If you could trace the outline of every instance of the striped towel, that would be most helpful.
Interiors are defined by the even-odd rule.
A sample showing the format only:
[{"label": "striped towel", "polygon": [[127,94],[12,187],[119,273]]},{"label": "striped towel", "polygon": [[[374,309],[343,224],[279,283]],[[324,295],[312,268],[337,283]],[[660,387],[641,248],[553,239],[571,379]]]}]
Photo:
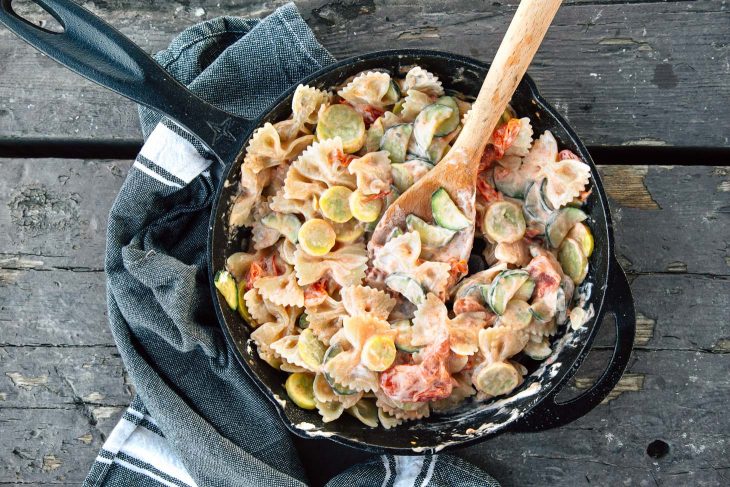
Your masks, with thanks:
[{"label": "striped towel", "polygon": [[[146,141],[121,189],[109,216],[106,263],[108,308],[111,330],[138,395],[104,444],[85,481],[86,486],[307,486],[307,476],[291,437],[275,413],[272,405],[246,376],[231,351],[226,346],[215,316],[207,282],[206,245],[209,214],[222,168],[210,158],[196,140],[157,113],[141,107],[140,116]],[[170,73],[208,101],[234,113],[256,119],[282,91],[304,77],[335,60],[319,43],[290,3],[261,21],[224,16],[187,29],[156,57]],[[409,457],[373,456],[334,476],[327,486],[497,486],[492,478],[466,462],[449,455]],[[345,448],[326,441],[320,453],[323,465]],[[321,466],[307,465],[312,472]]]}]

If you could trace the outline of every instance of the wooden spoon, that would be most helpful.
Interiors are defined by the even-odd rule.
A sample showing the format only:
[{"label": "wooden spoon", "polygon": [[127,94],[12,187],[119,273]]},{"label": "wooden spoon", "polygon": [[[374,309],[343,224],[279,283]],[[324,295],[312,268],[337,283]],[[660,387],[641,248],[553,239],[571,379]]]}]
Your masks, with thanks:
[{"label": "wooden spoon", "polygon": [[[458,207],[471,222],[475,221],[475,193],[479,162],[489,138],[535,54],[562,0],[522,0],[497,52],[463,129],[449,152],[435,167],[398,198],[387,210],[375,229],[369,244],[370,252],[384,244],[395,227],[403,228],[406,215],[414,214],[427,221],[432,221],[431,195],[440,188],[444,188]],[[446,247],[438,249],[440,262],[452,259],[467,260],[473,243],[474,224],[457,234]]]}]

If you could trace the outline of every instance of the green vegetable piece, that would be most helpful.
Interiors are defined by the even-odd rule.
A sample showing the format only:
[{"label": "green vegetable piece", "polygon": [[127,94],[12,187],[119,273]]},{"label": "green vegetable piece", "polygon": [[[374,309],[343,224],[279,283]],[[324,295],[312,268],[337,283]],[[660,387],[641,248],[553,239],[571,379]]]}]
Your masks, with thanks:
[{"label": "green vegetable piece", "polygon": [[261,219],[261,223],[265,226],[278,231],[292,243],[297,243],[298,239],[298,233],[301,226],[301,221],[295,216],[296,215],[272,212],[265,216]]},{"label": "green vegetable piece", "polygon": [[558,255],[558,259],[565,274],[577,285],[583,282],[588,272],[588,262],[579,243],[575,240],[571,238],[565,238],[561,245]]},{"label": "green vegetable piece", "polygon": [[514,366],[506,362],[496,362],[489,365],[480,370],[475,379],[475,385],[481,391],[492,396],[499,396],[511,392],[520,383],[521,375]]},{"label": "green vegetable piece", "polygon": [[517,330],[521,330],[529,326],[533,318],[532,314],[530,310],[530,306],[526,301],[515,299],[513,299],[508,302],[504,312],[500,319],[501,324]]},{"label": "green vegetable piece", "polygon": [[395,329],[397,333],[395,340],[395,345],[398,350],[408,353],[415,353],[421,348],[412,344],[412,323],[408,320],[401,320],[392,324],[391,328]]},{"label": "green vegetable piece", "polygon": [[330,220],[336,223],[344,223],[350,220],[353,216],[350,208],[349,199],[353,191],[344,186],[332,186],[325,190],[321,195],[319,199],[319,206],[323,215]]},{"label": "green vegetable piece", "polygon": [[[357,393],[357,391],[347,388],[335,382],[333,378],[327,373],[323,371],[323,376],[334,392],[340,395],[352,395]],[[322,362],[322,364],[326,364],[330,360],[343,351],[343,349],[340,343],[334,343],[325,352]]]},{"label": "green vegetable piece", "polygon": [[494,168],[493,176],[496,189],[503,193],[506,196],[519,199],[525,198],[527,188],[529,181],[525,176],[524,172],[517,169],[509,169],[499,166]]},{"label": "green vegetable piece", "polygon": [[397,84],[391,79],[389,87],[385,95],[381,101],[386,105],[392,105],[399,101],[401,94],[400,90]]},{"label": "green vegetable piece", "polygon": [[439,226],[452,230],[458,231],[467,228],[472,224],[455,204],[447,192],[444,188],[440,188],[432,194],[431,201],[432,212],[434,220]]},{"label": "green vegetable piece", "polygon": [[422,159],[415,158],[408,160],[404,163],[391,164],[391,171],[393,178],[393,184],[401,193],[405,191],[416,182],[416,180],[425,174],[434,167],[430,162]]},{"label": "green vegetable piece", "polygon": [[525,301],[529,301],[533,294],[535,287],[535,282],[529,279],[518,289],[513,298]]},{"label": "green vegetable piece", "polygon": [[541,182],[535,182],[530,184],[525,192],[523,211],[528,222],[536,222],[545,224],[551,215],[551,211],[545,205],[542,199],[542,195],[540,190]]},{"label": "green vegetable piece", "polygon": [[514,296],[520,288],[529,278],[529,274],[523,270],[506,270],[499,273],[494,279],[490,285],[487,292],[483,297],[493,311],[500,316],[504,314],[506,308],[508,303]]},{"label": "green vegetable piece", "polygon": [[214,277],[214,284],[216,288],[221,294],[231,310],[236,310],[238,306],[238,294],[236,282],[232,275],[227,270],[219,270]]},{"label": "green vegetable piece", "polygon": [[368,129],[366,134],[365,149],[366,152],[374,152],[379,150],[384,131],[383,120],[381,116],[372,123]]},{"label": "green vegetable piece", "polygon": [[429,224],[417,216],[409,213],[406,218],[406,226],[408,231],[416,231],[420,236],[422,244],[432,247],[441,247],[447,244],[454,236],[457,232],[443,227]]},{"label": "green vegetable piece", "polygon": [[449,142],[446,137],[435,137],[428,148],[427,153],[428,158],[431,163],[436,164],[444,157],[450,148]]},{"label": "green vegetable piece", "polygon": [[245,281],[242,281],[237,284],[237,304],[239,315],[248,323],[253,327],[257,327],[257,323],[253,319],[250,314],[247,308],[245,301],[244,296],[246,292],[246,285]]},{"label": "green vegetable piece", "polygon": [[308,316],[306,312],[303,312],[299,317],[297,321],[297,326],[301,329],[306,329],[309,327],[309,323]]},{"label": "green vegetable piece", "polygon": [[361,399],[353,406],[347,409],[346,411],[367,426],[374,428],[378,426],[378,410],[373,400],[367,399]]},{"label": "green vegetable piece", "polygon": [[[450,131],[444,132],[445,128],[450,126],[449,122],[452,118],[454,110],[448,106],[434,103],[424,108],[417,116],[413,124],[413,142],[411,151],[418,155],[425,155],[433,140],[437,133],[445,134]],[[457,120],[458,118],[458,107],[457,109]]]},{"label": "green vegetable piece", "polygon": [[568,233],[567,238],[571,238],[577,241],[580,245],[584,255],[588,258],[592,255],[594,248],[594,238],[588,226],[583,223],[576,223]]},{"label": "green vegetable piece", "polygon": [[401,273],[394,273],[385,278],[385,284],[392,290],[401,294],[412,303],[417,306],[423,303],[425,299],[425,294],[423,289],[417,281],[406,275]]},{"label": "green vegetable piece", "polygon": [[484,216],[483,228],[487,236],[492,242],[503,243],[513,243],[523,238],[526,230],[526,223],[521,208],[516,204],[509,201],[498,201],[490,205]]},{"label": "green vegetable piece", "polygon": [[336,104],[328,107],[319,117],[316,129],[316,133],[318,140],[332,139],[339,136],[343,144],[343,150],[348,153],[353,153],[358,151],[364,145],[366,137],[364,119],[355,109],[348,105],[344,104]]},{"label": "green vegetable piece", "polygon": [[552,214],[546,225],[546,233],[548,244],[553,248],[559,248],[562,242],[574,225],[587,219],[587,215],[582,210],[571,207],[564,207]]},{"label": "green vegetable piece", "polygon": [[323,360],[326,349],[325,345],[318,340],[311,329],[307,328],[300,333],[298,342],[297,343],[297,351],[302,360],[309,366],[315,369],[319,367]]},{"label": "green vegetable piece", "polygon": [[296,405],[303,409],[312,410],[316,408],[313,389],[314,376],[306,373],[292,373],[287,379],[285,383],[285,388],[288,396]]},{"label": "green vegetable piece", "polygon": [[460,113],[458,105],[454,98],[447,96],[442,96],[435,101],[435,104],[446,106],[452,110],[451,116],[438,126],[434,134],[436,137],[447,135],[458,127],[460,122]]},{"label": "green vegetable piece", "polygon": [[388,152],[391,164],[404,163],[410,138],[413,131],[413,124],[397,124],[385,130],[380,143],[380,149]]}]

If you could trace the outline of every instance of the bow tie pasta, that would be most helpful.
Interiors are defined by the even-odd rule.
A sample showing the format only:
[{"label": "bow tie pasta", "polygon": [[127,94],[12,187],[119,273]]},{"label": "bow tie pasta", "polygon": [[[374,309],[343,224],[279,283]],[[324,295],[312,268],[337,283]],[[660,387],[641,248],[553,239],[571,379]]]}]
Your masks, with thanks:
[{"label": "bow tie pasta", "polygon": [[[289,119],[263,125],[252,134],[241,168],[239,187],[227,217],[231,234],[242,248],[231,256],[214,281],[223,299],[252,329],[250,336],[260,358],[279,371],[290,399],[301,408],[317,411],[324,422],[336,421],[346,413],[370,427],[396,428],[400,424],[447,412],[464,405],[510,394],[524,382],[529,366],[552,355],[554,340],[562,325],[580,326],[590,314],[574,304],[577,290],[587,274],[594,241],[581,206],[590,194],[590,167],[570,150],[559,150],[559,143],[549,131],[535,134],[531,119],[507,109],[489,140],[479,168],[475,222],[465,218],[444,188],[431,195],[432,216],[407,215],[403,228],[396,229],[383,245],[368,247],[369,237],[386,208],[443,159],[468,119],[471,103],[445,89],[436,75],[416,65],[398,74],[376,69],[363,72],[328,90],[301,85],[294,91]],[[475,234],[472,260],[460,262],[443,252],[446,245],[459,236],[470,239]]]}]

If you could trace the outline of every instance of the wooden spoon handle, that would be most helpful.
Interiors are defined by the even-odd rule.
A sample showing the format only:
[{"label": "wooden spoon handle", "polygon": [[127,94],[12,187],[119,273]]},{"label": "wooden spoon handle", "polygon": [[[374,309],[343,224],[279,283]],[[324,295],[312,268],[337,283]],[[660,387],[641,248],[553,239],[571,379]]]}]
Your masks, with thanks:
[{"label": "wooden spoon handle", "polygon": [[532,60],[563,0],[522,0],[519,5],[492,63],[460,136],[455,143],[454,149],[462,149],[466,161],[473,165],[478,165],[482,153],[490,136]]}]

